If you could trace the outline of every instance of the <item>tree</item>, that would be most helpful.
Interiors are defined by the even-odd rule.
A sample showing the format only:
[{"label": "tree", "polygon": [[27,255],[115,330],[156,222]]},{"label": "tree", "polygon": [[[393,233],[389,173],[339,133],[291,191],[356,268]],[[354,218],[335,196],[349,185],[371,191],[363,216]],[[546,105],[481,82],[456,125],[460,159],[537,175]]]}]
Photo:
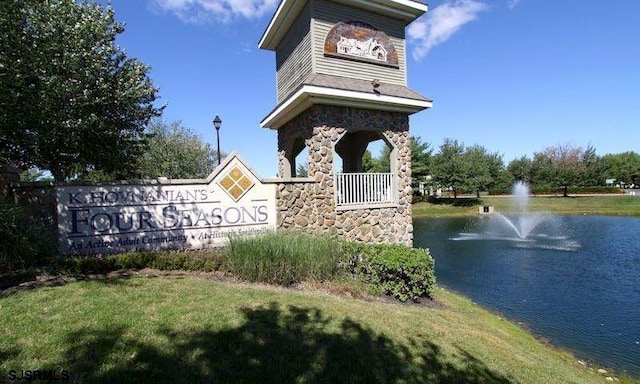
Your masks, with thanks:
[{"label": "tree", "polygon": [[203,142],[201,138],[184,126],[179,121],[167,123],[157,117],[151,121],[148,131],[149,135],[148,146],[146,151],[139,159],[136,172],[143,178],[151,178],[164,177],[175,179],[205,178],[217,167],[217,152],[213,150],[210,144]]},{"label": "tree", "polygon": [[115,43],[116,36],[124,31],[123,24],[115,22],[113,8],[103,9],[99,4],[72,0],[28,1],[7,0],[2,2],[0,31],[0,160],[25,168],[35,167],[50,171],[56,181],[63,181],[93,170],[116,174],[119,178],[131,176],[127,164],[142,154],[146,143],[144,128],[151,117],[160,115],[161,109],[154,106],[158,91],[148,76],[149,68],[137,60],[129,57]]},{"label": "tree", "polygon": [[377,167],[376,163],[377,159],[374,159],[370,151],[369,150],[365,150],[365,151],[362,158],[362,172],[367,173],[371,173],[376,171],[373,170]]},{"label": "tree", "polygon": [[[410,143],[412,166],[412,178],[415,180],[430,174],[432,151],[429,143],[423,143],[420,137],[410,137]],[[362,172],[368,172],[378,173],[385,172],[390,172],[390,164],[391,148],[385,144],[381,149],[378,157],[374,158],[369,150],[366,150],[362,159]]]},{"label": "tree", "polygon": [[540,160],[540,164],[543,165],[542,169],[547,180],[553,185],[562,187],[564,197],[568,197],[568,188],[577,184],[584,174],[583,151],[581,147],[575,147],[568,145],[559,145],[545,148],[542,153],[538,153],[534,154],[534,163],[536,162],[536,158]]},{"label": "tree", "polygon": [[391,172],[390,157],[391,159],[391,148],[386,143],[382,147],[379,156],[375,160],[373,164],[373,172],[380,173]]},{"label": "tree", "polygon": [[554,166],[551,158],[543,152],[535,152],[531,161],[530,174],[530,178],[531,184],[541,187],[549,187],[553,186],[554,172]]},{"label": "tree", "polygon": [[504,165],[501,154],[495,153],[490,153],[484,146],[474,145],[465,149],[462,160],[463,162],[464,179],[463,186],[467,189],[476,191],[476,195],[479,199],[481,190],[486,190],[494,186],[500,180],[501,174],[504,169]]},{"label": "tree", "polygon": [[28,182],[26,183],[35,182],[51,182],[54,180],[43,171],[35,168],[33,168],[23,171],[20,175],[20,182]]},{"label": "tree", "polygon": [[431,170],[432,150],[429,143],[425,142],[423,143],[420,136],[412,136],[410,139],[411,156],[412,164],[412,178],[415,180],[419,180],[431,174]]},{"label": "tree", "polygon": [[532,168],[532,160],[525,156],[520,157],[522,158],[512,160],[507,166],[507,170],[513,177],[515,181],[523,181],[531,184],[532,180],[531,176]]},{"label": "tree", "polygon": [[602,157],[602,165],[605,178],[612,178],[617,180],[617,182],[628,184],[640,185],[640,154],[630,151],[618,154],[609,154]]},{"label": "tree", "polygon": [[454,194],[455,200],[459,191],[465,184],[465,167],[463,155],[465,150],[464,144],[458,142],[457,140],[446,138],[440,147],[438,152],[433,159],[434,179],[444,187],[451,188]]},{"label": "tree", "polygon": [[582,155],[582,161],[584,169],[580,184],[584,186],[595,186],[604,184],[606,177],[603,173],[603,165],[602,158],[597,155],[595,148],[590,144],[584,151]]},{"label": "tree", "polygon": [[296,169],[296,176],[299,177],[308,177],[308,166],[305,161],[305,163],[303,164],[298,164],[297,168]]}]

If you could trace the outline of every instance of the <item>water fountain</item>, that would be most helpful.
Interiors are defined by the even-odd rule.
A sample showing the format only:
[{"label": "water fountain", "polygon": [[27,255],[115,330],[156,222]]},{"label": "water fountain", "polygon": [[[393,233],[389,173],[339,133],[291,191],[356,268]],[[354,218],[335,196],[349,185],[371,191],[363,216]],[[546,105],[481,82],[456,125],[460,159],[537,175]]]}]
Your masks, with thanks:
[{"label": "water fountain", "polygon": [[549,215],[541,212],[531,213],[528,210],[530,190],[529,185],[519,180],[512,188],[511,203],[511,210],[515,216],[508,217],[500,213],[496,213],[489,217],[490,220],[496,221],[498,225],[505,225],[508,229],[513,230],[519,239],[526,239],[538,225],[542,223]]},{"label": "water fountain", "polygon": [[481,214],[468,217],[420,218],[414,219],[415,247],[430,248],[435,261],[438,284],[463,294],[482,305],[517,321],[522,321],[535,333],[543,336],[562,348],[569,349],[582,358],[618,368],[640,377],[640,321],[636,321],[640,304],[640,243],[637,238],[640,231],[640,218],[581,215],[557,215],[535,211],[544,211],[543,204],[554,197],[532,197],[526,185],[515,185],[512,196],[501,198],[498,210],[483,209]]},{"label": "water fountain", "polygon": [[463,232],[451,240],[484,240],[507,241],[511,246],[519,248],[552,249],[556,250],[573,251],[580,248],[578,243],[566,236],[566,229],[560,228],[553,215],[543,212],[529,212],[529,205],[530,189],[528,184],[524,182],[517,182],[512,189],[510,212],[506,214],[497,212],[484,216],[472,226],[474,232]]}]

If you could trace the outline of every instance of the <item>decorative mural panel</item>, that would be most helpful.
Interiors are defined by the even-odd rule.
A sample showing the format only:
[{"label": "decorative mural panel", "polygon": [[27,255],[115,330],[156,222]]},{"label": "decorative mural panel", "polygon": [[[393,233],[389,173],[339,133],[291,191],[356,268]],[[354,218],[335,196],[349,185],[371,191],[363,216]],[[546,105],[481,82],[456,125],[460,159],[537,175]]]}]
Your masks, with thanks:
[{"label": "decorative mural panel", "polygon": [[338,22],[329,32],[325,41],[324,49],[325,55],[353,60],[355,60],[378,64],[399,68],[397,52],[386,33],[367,23],[358,21]]}]

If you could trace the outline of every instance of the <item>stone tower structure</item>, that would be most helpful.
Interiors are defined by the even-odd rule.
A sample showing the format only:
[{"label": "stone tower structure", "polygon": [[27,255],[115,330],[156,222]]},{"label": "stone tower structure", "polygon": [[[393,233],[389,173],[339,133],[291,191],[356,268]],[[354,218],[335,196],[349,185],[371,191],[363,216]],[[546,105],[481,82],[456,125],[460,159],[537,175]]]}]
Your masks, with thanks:
[{"label": "stone tower structure", "polygon": [[[380,243],[397,243],[413,246],[413,231],[411,213],[412,188],[411,183],[411,157],[409,135],[409,115],[431,107],[432,101],[407,87],[405,27],[428,10],[427,5],[415,0],[282,0],[260,41],[259,48],[276,52],[277,106],[261,121],[261,126],[278,131],[279,177],[285,180],[277,187],[278,227],[302,228],[339,234],[344,239]],[[368,144],[381,138],[389,149],[389,171],[384,173],[362,173],[362,160]],[[296,158],[307,147],[308,178],[297,178]]]}]

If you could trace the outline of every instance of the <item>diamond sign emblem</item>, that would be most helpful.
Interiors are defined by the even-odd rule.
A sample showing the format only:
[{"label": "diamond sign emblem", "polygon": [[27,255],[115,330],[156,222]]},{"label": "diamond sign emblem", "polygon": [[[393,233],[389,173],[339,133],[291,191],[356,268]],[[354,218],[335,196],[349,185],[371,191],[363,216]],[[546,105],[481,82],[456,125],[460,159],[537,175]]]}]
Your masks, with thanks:
[{"label": "diamond sign emblem", "polygon": [[236,166],[234,166],[230,172],[224,177],[218,181],[218,185],[232,198],[233,198],[235,202],[239,201],[242,196],[253,187],[254,183],[241,169]]}]

